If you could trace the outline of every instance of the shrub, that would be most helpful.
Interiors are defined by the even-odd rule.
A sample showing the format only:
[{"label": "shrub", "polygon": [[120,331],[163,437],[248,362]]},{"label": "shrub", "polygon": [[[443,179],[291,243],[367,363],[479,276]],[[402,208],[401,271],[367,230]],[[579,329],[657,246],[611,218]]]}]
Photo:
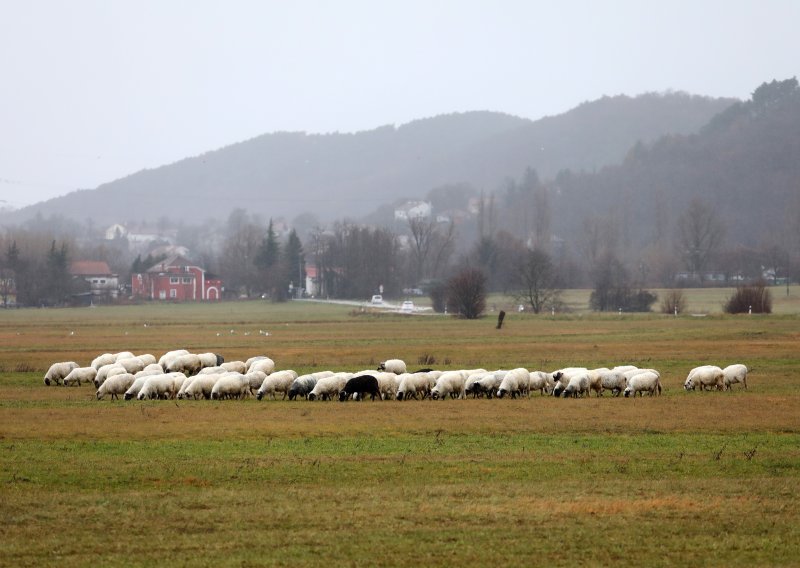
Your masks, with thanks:
[{"label": "shrub", "polygon": [[447,281],[447,292],[448,304],[452,307],[452,311],[467,319],[478,319],[486,308],[487,278],[481,269],[473,268],[464,268]]},{"label": "shrub", "polygon": [[437,313],[444,313],[447,303],[447,287],[444,283],[438,282],[431,286],[429,294],[430,298],[431,298],[433,310]]},{"label": "shrub", "polygon": [[724,309],[726,313],[734,314],[739,313],[772,313],[772,303],[771,294],[764,281],[759,281],[754,284],[739,286],[726,303]]},{"label": "shrub", "polygon": [[682,289],[672,289],[667,292],[661,302],[661,312],[667,314],[680,314],[685,312],[687,308],[687,301]]}]

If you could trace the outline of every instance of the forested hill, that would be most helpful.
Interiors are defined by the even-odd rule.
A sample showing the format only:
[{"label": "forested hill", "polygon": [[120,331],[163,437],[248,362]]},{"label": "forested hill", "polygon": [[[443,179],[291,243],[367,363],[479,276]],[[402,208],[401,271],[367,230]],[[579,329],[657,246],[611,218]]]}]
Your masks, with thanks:
[{"label": "forested hill", "polygon": [[664,135],[693,133],[735,102],[730,99],[714,99],[678,93],[616,96],[585,103],[566,113],[533,121],[493,112],[474,112],[445,115],[353,134],[330,134],[280,133],[268,134],[156,169],[142,171],[91,190],[82,190],[19,210],[0,220],[13,223],[36,216],[62,215],[80,221],[90,218],[104,224],[166,217],[196,223],[212,217],[224,218],[232,208],[241,207],[268,217],[291,217],[309,211],[325,221],[343,217],[357,218],[399,198],[419,198],[438,185],[467,182],[480,190],[494,191],[506,178],[520,175],[529,166],[546,178],[565,168],[575,171],[592,171],[621,161],[637,141],[648,143]]},{"label": "forested hill", "polygon": [[761,84],[755,91],[751,100],[733,105],[715,117],[696,134],[687,136],[665,136],[651,144],[639,144],[632,149],[622,164],[608,167],[594,174],[560,174],[554,186],[556,195],[554,211],[565,227],[585,223],[587,219],[600,219],[620,228],[619,238],[633,250],[640,250],[644,247],[674,242],[678,218],[686,212],[693,200],[705,204],[726,226],[727,246],[764,246],[770,243],[794,246],[800,236],[800,90],[796,79]]}]

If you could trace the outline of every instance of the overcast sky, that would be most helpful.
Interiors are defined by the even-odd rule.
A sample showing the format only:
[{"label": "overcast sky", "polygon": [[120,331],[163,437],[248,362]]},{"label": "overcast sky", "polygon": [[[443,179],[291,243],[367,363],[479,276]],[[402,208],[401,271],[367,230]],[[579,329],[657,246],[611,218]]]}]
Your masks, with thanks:
[{"label": "overcast sky", "polygon": [[588,0],[584,1],[288,0],[0,0],[0,207],[10,204],[17,207],[85,188],[273,131],[352,132],[456,111],[495,110],[533,119],[564,112],[580,103],[607,95],[679,90],[695,94],[747,98],[761,82],[800,75],[800,0]]}]

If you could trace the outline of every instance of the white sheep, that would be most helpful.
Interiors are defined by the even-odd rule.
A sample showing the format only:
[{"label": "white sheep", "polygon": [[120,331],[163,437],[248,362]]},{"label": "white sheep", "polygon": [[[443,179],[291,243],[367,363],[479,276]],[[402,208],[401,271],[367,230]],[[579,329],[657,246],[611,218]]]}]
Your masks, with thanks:
[{"label": "white sheep", "polygon": [[431,391],[431,396],[434,400],[443,399],[448,397],[462,399],[466,397],[465,388],[466,390],[466,381],[469,375],[463,371],[446,371],[437,379],[435,384]]},{"label": "white sheep", "polygon": [[156,365],[157,361],[154,355],[148,353],[142,354],[136,357],[143,362],[146,367],[150,365]]},{"label": "white sheep", "polygon": [[196,375],[203,367],[200,357],[196,354],[190,354],[182,355],[175,358],[170,361],[165,370],[167,372],[180,372],[186,375]]},{"label": "white sheep", "polygon": [[[298,377],[297,373],[292,370],[282,370],[266,376],[257,388],[256,396],[259,401],[267,394],[274,400],[276,397],[276,393],[281,392],[284,400],[288,394],[289,390],[294,382]],[[251,370],[248,374],[255,373],[259,373],[263,376],[264,372]]]},{"label": "white sheep", "polygon": [[273,373],[275,369],[275,364],[273,360],[267,357],[264,357],[251,363],[247,368],[247,373],[254,371],[260,371],[267,375],[269,375]]},{"label": "white sheep", "polygon": [[208,367],[212,367],[222,365],[224,358],[220,355],[214,353],[208,352],[204,353],[198,354],[201,364],[202,368]]},{"label": "white sheep", "polygon": [[594,391],[597,396],[601,396],[602,392],[602,377],[603,373],[610,371],[608,368],[597,368],[595,369],[591,369],[587,371],[589,378],[589,385],[590,391]]},{"label": "white sheep", "polygon": [[126,351],[125,351],[114,354],[115,362],[119,362],[122,360],[135,357],[135,356],[132,352]]},{"label": "white sheep", "polygon": [[263,359],[269,358],[263,355],[257,355],[259,356],[254,356],[249,358],[244,362],[245,366],[245,371],[243,371],[243,373],[249,371],[251,366],[256,362]]},{"label": "white sheep", "polygon": [[555,397],[561,397],[568,384],[572,375],[576,374],[580,375],[588,373],[588,369],[584,367],[570,367],[566,368],[563,368],[553,372],[552,375],[554,383],[552,391],[552,395]]},{"label": "white sheep", "polygon": [[586,396],[588,397],[590,390],[591,380],[588,370],[583,372],[575,372],[568,375],[569,379],[567,384],[563,391],[563,395],[566,399],[570,397],[575,398]]},{"label": "white sheep", "polygon": [[149,375],[136,378],[129,388],[125,392],[123,396],[124,400],[130,400],[137,397],[147,379],[151,377]]},{"label": "white sheep", "polygon": [[354,376],[352,373],[334,373],[333,375],[321,378],[319,378],[316,384],[308,396],[308,400],[312,401],[317,399],[324,400],[331,400],[337,397],[339,393],[344,387],[347,381]]},{"label": "white sheep", "polygon": [[515,398],[519,395],[521,396],[529,394],[530,374],[528,370],[524,368],[516,368],[507,372],[503,378],[498,388],[497,393],[497,398],[503,398],[506,394],[510,394],[511,398]]},{"label": "white sheep", "polygon": [[530,374],[530,392],[538,390],[541,395],[549,394],[552,391],[554,383],[552,373],[548,373],[543,371],[532,371]]},{"label": "white sheep", "polygon": [[711,365],[706,365],[694,368],[690,371],[684,384],[685,391],[694,390],[698,387],[702,390],[710,389],[723,390],[724,380],[724,374],[721,368]]},{"label": "white sheep", "polygon": [[132,357],[119,360],[115,363],[116,366],[124,368],[127,373],[134,374],[144,369],[147,365],[147,363],[138,357]]},{"label": "white sheep", "polygon": [[417,399],[417,395],[421,395],[422,400],[430,395],[430,391],[435,385],[436,380],[433,376],[434,372],[427,372],[425,373],[416,373],[399,375],[401,376],[395,398],[398,400],[407,400],[411,398]]},{"label": "white sheep", "polygon": [[289,389],[288,394],[289,400],[294,400],[299,396],[306,398],[316,385],[318,379],[314,374],[300,375],[293,381]]},{"label": "white sheep", "polygon": [[162,368],[162,369],[166,370],[171,361],[181,356],[189,354],[189,350],[182,349],[180,350],[176,350],[170,351],[166,353],[159,358],[158,363]]},{"label": "white sheep", "polygon": [[44,376],[44,384],[48,386],[52,383],[60,385],[64,378],[74,369],[79,368],[79,365],[75,362],[69,361],[71,362],[61,362],[52,364]]},{"label": "white sheep", "polygon": [[116,360],[115,356],[110,353],[106,353],[99,356],[92,360],[90,366],[98,370],[104,365],[113,364]]},{"label": "white sheep", "polygon": [[602,395],[603,391],[608,390],[612,391],[612,396],[619,396],[624,391],[627,386],[627,379],[624,371],[618,370],[615,369],[607,370],[601,373],[600,377],[601,385],[601,391],[598,395]]},{"label": "white sheep", "polygon": [[723,381],[725,390],[732,390],[732,384],[742,383],[744,389],[747,390],[747,385],[746,381],[748,373],[748,368],[742,364],[732,364],[723,369],[723,374],[724,376]]},{"label": "white sheep", "polygon": [[103,399],[105,395],[110,395],[112,400],[114,399],[118,399],[120,395],[124,395],[127,390],[131,388],[136,379],[133,374],[128,373],[116,375],[107,379],[96,392],[96,398],[99,400]]},{"label": "white sheep", "polygon": [[246,376],[237,372],[230,372],[222,375],[215,383],[211,391],[211,398],[217,400],[233,398],[241,399],[249,395],[250,391],[250,383]]},{"label": "white sheep", "polygon": [[147,365],[143,370],[134,374],[136,375],[140,373],[163,373],[164,371],[158,363],[153,363]]},{"label": "white sheep", "polygon": [[195,376],[189,384],[182,387],[184,394],[184,398],[191,398],[196,399],[202,396],[204,399],[211,399],[211,393],[215,383],[219,380],[223,373],[218,374],[203,374]]},{"label": "white sheep", "polygon": [[225,372],[237,372],[243,374],[249,371],[248,370],[246,363],[241,361],[233,361],[229,362],[225,362],[220,365],[221,368],[225,370]]},{"label": "white sheep", "polygon": [[660,378],[658,372],[651,370],[647,370],[634,375],[628,380],[624,393],[625,397],[633,396],[635,398],[636,394],[643,396],[644,392],[648,392],[651,396],[660,395],[662,390],[660,382]]},{"label": "white sheep", "polygon": [[174,398],[182,383],[186,378],[185,374],[178,372],[172,372],[161,375],[155,375],[147,377],[142,387],[137,396],[137,400],[158,399],[166,398],[170,400]]},{"label": "white sheep", "polygon": [[92,383],[97,374],[97,369],[91,367],[79,367],[72,370],[63,380],[64,385],[67,386],[74,384],[80,387],[81,381],[89,383]]},{"label": "white sheep", "polygon": [[393,373],[397,375],[407,373],[407,368],[405,362],[399,359],[389,359],[379,364],[377,370],[380,371],[389,372]]}]

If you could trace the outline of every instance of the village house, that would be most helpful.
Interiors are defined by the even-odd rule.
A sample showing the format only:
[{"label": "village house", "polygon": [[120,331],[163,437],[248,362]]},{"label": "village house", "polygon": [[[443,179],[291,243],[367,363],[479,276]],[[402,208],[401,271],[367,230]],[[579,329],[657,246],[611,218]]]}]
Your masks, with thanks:
[{"label": "village house", "polygon": [[220,300],[223,289],[222,282],[219,278],[209,273],[203,268],[195,265],[181,255],[174,255],[157,263],[142,273],[132,273],[131,291],[133,296],[151,300],[190,301],[215,301]]},{"label": "village house", "polygon": [[112,273],[107,263],[103,261],[90,261],[82,260],[72,262],[69,271],[73,278],[77,278],[85,280],[88,284],[91,297],[97,299],[117,299],[119,288],[119,279],[117,274]]}]

